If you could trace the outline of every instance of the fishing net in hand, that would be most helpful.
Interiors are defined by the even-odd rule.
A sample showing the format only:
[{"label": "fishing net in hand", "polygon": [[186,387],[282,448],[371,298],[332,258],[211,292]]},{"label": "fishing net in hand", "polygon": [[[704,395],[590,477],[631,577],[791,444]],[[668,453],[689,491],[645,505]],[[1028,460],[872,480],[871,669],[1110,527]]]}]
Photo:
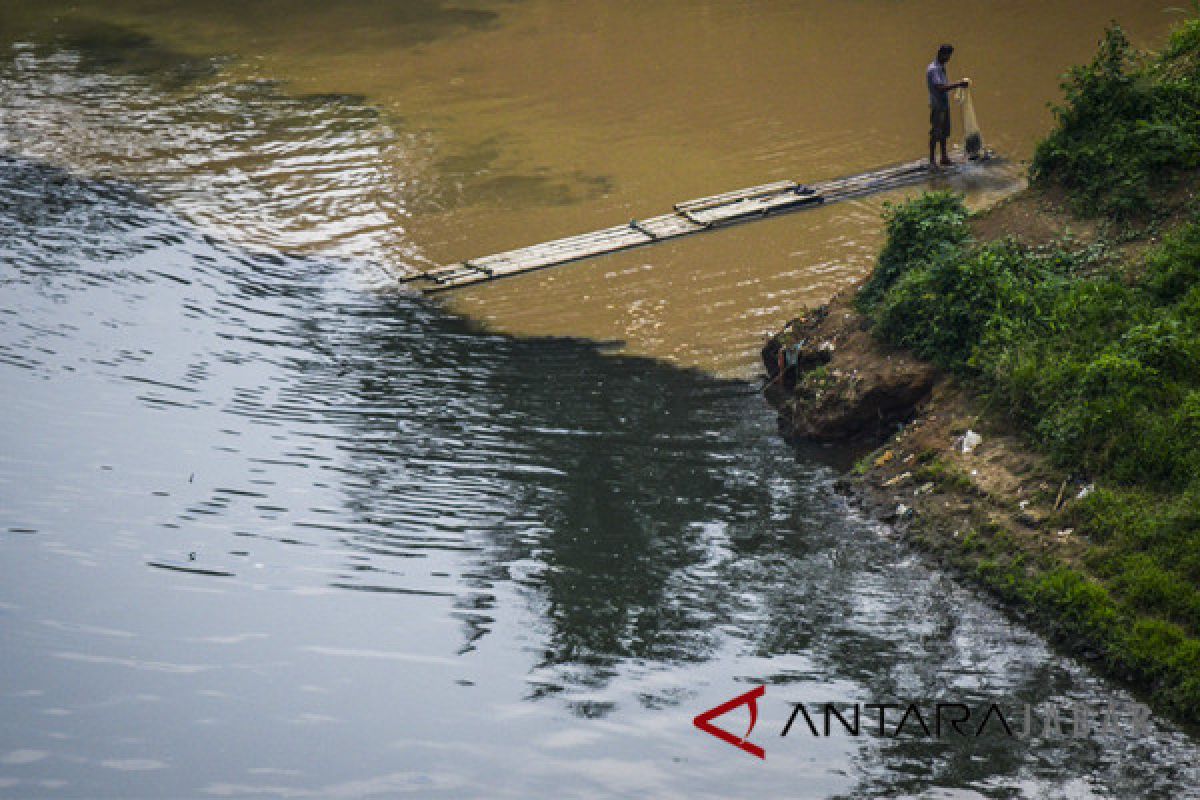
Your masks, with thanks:
[{"label": "fishing net in hand", "polygon": [[964,149],[968,158],[975,159],[979,157],[983,150],[983,142],[974,107],[970,87],[957,89],[957,97],[963,109]]}]

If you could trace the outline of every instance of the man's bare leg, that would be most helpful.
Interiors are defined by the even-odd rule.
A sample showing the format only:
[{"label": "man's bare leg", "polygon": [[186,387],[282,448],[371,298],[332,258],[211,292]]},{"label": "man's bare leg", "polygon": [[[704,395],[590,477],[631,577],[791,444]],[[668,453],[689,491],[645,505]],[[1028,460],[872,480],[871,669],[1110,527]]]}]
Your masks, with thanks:
[{"label": "man's bare leg", "polygon": [[947,150],[947,139],[940,139],[941,159],[941,164],[944,166],[951,166],[954,162],[948,157]]}]

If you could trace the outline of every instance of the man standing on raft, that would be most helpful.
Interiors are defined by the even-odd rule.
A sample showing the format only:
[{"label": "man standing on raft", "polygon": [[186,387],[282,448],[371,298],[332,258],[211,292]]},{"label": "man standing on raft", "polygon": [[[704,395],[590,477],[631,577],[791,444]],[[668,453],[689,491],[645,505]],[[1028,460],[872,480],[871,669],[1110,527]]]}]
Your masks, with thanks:
[{"label": "man standing on raft", "polygon": [[953,45],[943,44],[938,49],[936,59],[927,66],[926,79],[931,110],[930,123],[929,161],[931,170],[938,170],[938,163],[935,158],[935,148],[940,142],[941,156],[941,165],[948,166],[953,164],[947,154],[947,143],[951,128],[950,117],[949,92],[957,88],[966,88],[969,84],[969,79],[964,79],[952,84],[948,83],[945,67],[953,52]]}]

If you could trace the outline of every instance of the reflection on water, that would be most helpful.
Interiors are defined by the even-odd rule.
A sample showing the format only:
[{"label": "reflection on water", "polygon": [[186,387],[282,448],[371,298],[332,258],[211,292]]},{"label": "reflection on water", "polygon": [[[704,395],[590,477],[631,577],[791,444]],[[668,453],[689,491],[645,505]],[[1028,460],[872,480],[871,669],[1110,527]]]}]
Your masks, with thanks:
[{"label": "reflection on water", "polygon": [[[241,242],[302,250],[319,245],[327,256],[365,257],[380,250],[402,253],[413,248],[405,242],[404,214],[408,181],[393,173],[394,162],[405,157],[391,153],[406,147],[380,113],[356,97],[340,95],[289,96],[274,82],[265,80],[194,85],[163,98],[160,89],[133,76],[77,73],[87,61],[69,51],[41,57],[32,46],[16,46],[14,63],[0,84],[13,123],[0,132],[5,150],[69,163],[73,168],[135,182],[145,192],[170,199],[173,209],[217,235]],[[420,203],[420,179],[413,176],[413,200]]]},{"label": "reflection on water", "polygon": [[[119,185],[95,183],[11,157],[0,164],[9,272],[0,341],[6,408],[0,476],[4,507],[2,789],[16,796],[286,793],[550,796],[631,793],[731,796],[744,781],[744,766],[691,729],[689,717],[728,695],[737,680],[766,680],[777,697],[815,702],[902,697],[1105,701],[1121,694],[1014,628],[845,508],[830,491],[831,471],[779,441],[752,387],[599,351],[586,343],[491,336],[407,298],[370,295],[347,285],[337,262],[243,251],[196,232]],[[1161,727],[1149,742],[1106,739],[1054,742],[792,739],[752,776],[755,793],[806,784],[815,796],[917,795],[931,787],[960,786],[999,796],[1073,786],[1074,796],[1139,794],[1194,780],[1195,744]]]},{"label": "reflection on water", "polygon": [[[1144,742],[1116,736],[1044,741],[778,738],[785,703],[951,697],[965,702],[1129,699],[942,577],[835,497],[827,451],[797,453],[781,443],[754,387],[611,351],[579,339],[500,336],[400,293],[363,290],[375,248],[427,257],[421,213],[459,214],[465,222],[540,208],[576,210],[582,197],[617,191],[597,169],[511,170],[510,131],[447,154],[429,133],[362,94],[230,76],[221,62],[106,28],[56,48],[53,25],[0,71],[5,115],[0,122],[0,292],[0,554],[0,796],[439,796],[1170,797],[1197,781],[1195,740],[1163,723]],[[499,35],[507,9],[418,3],[388,18],[410,48],[450,46],[458,37]],[[771,756],[761,764],[692,729],[691,717],[760,680],[771,689],[760,730]],[[611,264],[625,287],[645,286],[646,321],[655,296],[642,271]],[[376,21],[391,5],[354,4],[348,20]],[[852,208],[818,223],[850,231],[859,212]]]}]

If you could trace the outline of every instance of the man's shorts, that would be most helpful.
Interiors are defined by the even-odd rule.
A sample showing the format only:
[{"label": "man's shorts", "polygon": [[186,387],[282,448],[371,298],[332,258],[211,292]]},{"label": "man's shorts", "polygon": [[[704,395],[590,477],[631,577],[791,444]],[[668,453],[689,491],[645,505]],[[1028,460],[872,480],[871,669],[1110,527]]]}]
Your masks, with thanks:
[{"label": "man's shorts", "polygon": [[949,138],[951,130],[950,113],[949,107],[943,108],[931,107],[930,122],[931,126],[930,135],[931,141],[938,141]]}]

